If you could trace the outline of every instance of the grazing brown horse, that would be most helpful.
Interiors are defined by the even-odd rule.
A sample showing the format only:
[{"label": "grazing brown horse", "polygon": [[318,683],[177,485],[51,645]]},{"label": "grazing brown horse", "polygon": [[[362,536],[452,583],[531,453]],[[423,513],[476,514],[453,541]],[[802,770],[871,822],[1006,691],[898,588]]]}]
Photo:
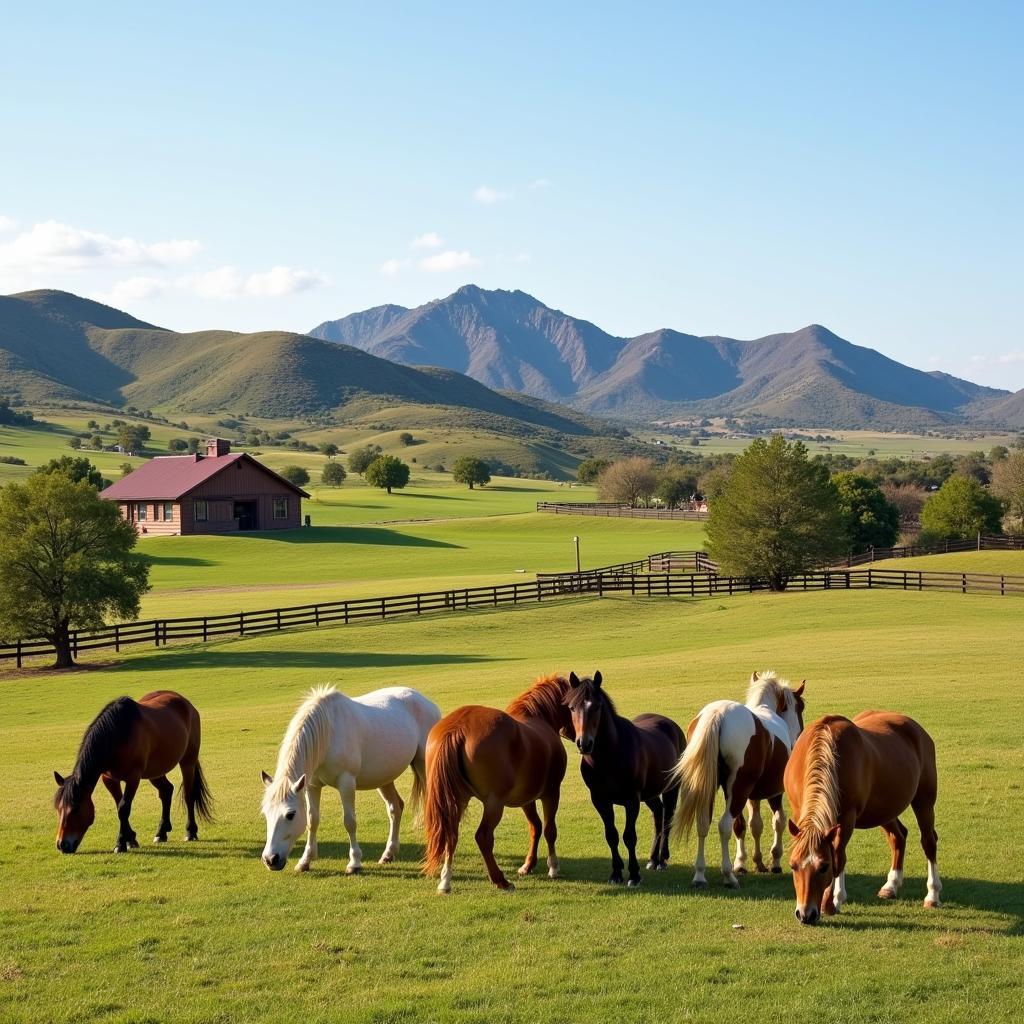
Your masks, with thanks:
[{"label": "grazing brown horse", "polygon": [[200,717],[193,704],[174,691],[155,691],[137,701],[123,696],[107,704],[84,733],[73,774],[66,779],[55,771],[54,776],[58,787],[54,802],[59,816],[56,846],[61,853],[75,853],[95,817],[92,793],[101,780],[115,801],[120,824],[115,853],[139,846],[129,820],[133,801],[140,781],[147,778],[160,794],[162,813],[154,842],[165,842],[171,829],[170,810],[173,787],[166,774],[180,764],[182,776],[181,796],[187,809],[186,841],[198,839],[197,815],[205,821],[211,821],[211,797],[198,759],[200,744]]},{"label": "grazing brown horse", "polygon": [[650,808],[654,823],[654,838],[647,869],[665,870],[669,857],[669,832],[678,793],[678,782],[672,780],[672,772],[685,746],[683,731],[674,721],[660,714],[644,713],[630,721],[618,714],[614,703],[602,687],[602,675],[598,670],[592,678],[579,679],[573,672],[569,675],[570,689],[565,700],[571,712],[577,747],[582,755],[581,774],[590,792],[592,802],[602,820],[612,859],[611,884],[622,884],[624,864],[618,850],[619,838],[615,823],[614,805],[625,807],[625,825],[622,836],[628,855],[628,887],[637,887],[642,883],[636,853],[636,822],[642,801]]},{"label": "grazing brown horse", "polygon": [[530,843],[526,859],[518,871],[521,876],[531,873],[536,865],[539,840],[542,828],[535,803],[540,799],[544,814],[543,834],[548,847],[548,876],[558,876],[556,812],[568,758],[560,737],[574,738],[571,716],[563,701],[569,686],[568,680],[555,674],[540,678],[503,711],[481,706],[464,706],[447,715],[431,729],[426,745],[426,794],[423,813],[426,838],[425,874],[441,874],[438,892],[450,892],[453,859],[462,817],[471,796],[483,802],[483,815],[475,837],[492,882],[502,890],[514,889],[493,857],[494,833],[506,807],[522,807],[529,825]]},{"label": "grazing brown horse", "polygon": [[[782,809],[783,775],[790,752],[803,727],[804,681],[796,689],[770,671],[752,674],[745,705],[724,699],[706,705],[688,727],[686,749],[675,768],[675,777],[680,783],[680,793],[673,826],[675,836],[686,835],[697,822],[698,848],[692,885],[696,888],[706,887],[705,839],[710,829],[716,791],[721,786],[725,799],[725,810],[719,822],[723,882],[731,888],[739,888],[738,874],[746,873],[744,806],[749,803],[756,871],[767,872],[759,846],[763,828],[759,802],[766,798],[773,813],[772,873],[781,873],[782,839],[784,824]],[[730,861],[729,844],[733,831],[737,841],[736,861]]]},{"label": "grazing brown horse", "polygon": [[835,914],[846,901],[845,877],[846,848],[855,829],[879,827],[885,832],[892,850],[892,867],[878,897],[894,899],[902,883],[907,830],[898,817],[910,805],[921,830],[921,842],[928,864],[926,907],[939,907],[942,887],[937,868],[937,836],[934,825],[937,778],[934,743],[926,731],[912,718],[893,712],[864,711],[851,721],[843,716],[825,716],[809,726],[795,746],[785,774],[785,789],[793,811],[788,827],[795,839],[790,860],[797,900],[795,915],[802,924],[816,924],[821,913]]}]

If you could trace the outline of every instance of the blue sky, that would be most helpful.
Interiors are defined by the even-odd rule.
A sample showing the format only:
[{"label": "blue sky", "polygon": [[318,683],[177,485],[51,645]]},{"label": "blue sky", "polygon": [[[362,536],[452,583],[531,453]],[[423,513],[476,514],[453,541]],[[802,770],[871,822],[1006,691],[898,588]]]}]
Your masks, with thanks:
[{"label": "blue sky", "polygon": [[175,4],[21,5],[5,12],[0,65],[0,293],[49,285],[109,301],[153,322],[176,328],[297,329],[380,303],[418,304],[472,281],[486,287],[517,288],[623,336],[667,326],[694,333],[754,337],[816,322],[903,361],[1014,389],[1023,387],[1021,199],[1024,4],[606,4],[567,4]]}]

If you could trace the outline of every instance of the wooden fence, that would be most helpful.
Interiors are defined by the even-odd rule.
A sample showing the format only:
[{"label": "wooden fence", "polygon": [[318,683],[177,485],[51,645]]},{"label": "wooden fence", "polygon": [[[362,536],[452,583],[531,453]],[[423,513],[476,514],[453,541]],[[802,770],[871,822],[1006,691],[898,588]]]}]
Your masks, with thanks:
[{"label": "wooden fence", "polygon": [[[115,650],[138,644],[161,646],[178,641],[207,641],[230,636],[242,637],[292,628],[332,625],[405,616],[541,602],[571,595],[627,594],[634,597],[703,597],[751,593],[768,589],[764,580],[724,576],[700,567],[701,552],[665,552],[634,563],[576,574],[540,578],[536,581],[298,606],[223,615],[143,621],[72,633],[73,655],[100,650]],[[867,568],[821,570],[790,578],[789,590],[884,589],[957,591],[963,593],[1024,594],[1024,576]],[[25,659],[55,654],[46,640],[33,639],[0,646],[0,661],[13,660],[20,669]],[[675,571],[691,562],[694,572]],[[636,564],[646,568],[623,569]]]},{"label": "wooden fence", "polygon": [[583,515],[609,517],[666,520],[705,521],[708,517],[707,510],[649,508],[636,508],[628,505],[616,503],[537,502],[536,511],[558,514]]},{"label": "wooden fence", "polygon": [[869,564],[878,561],[919,556],[970,551],[995,550],[1013,550],[1024,551],[1024,536],[989,535],[980,534],[968,540],[944,540],[931,545],[917,545],[883,548],[871,548],[866,552],[850,556],[836,564],[848,567]]}]

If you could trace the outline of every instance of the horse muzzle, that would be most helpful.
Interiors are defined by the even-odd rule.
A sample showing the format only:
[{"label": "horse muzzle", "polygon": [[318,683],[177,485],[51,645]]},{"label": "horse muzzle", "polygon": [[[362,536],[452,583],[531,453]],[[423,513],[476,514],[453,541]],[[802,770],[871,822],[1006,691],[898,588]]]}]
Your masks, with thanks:
[{"label": "horse muzzle", "polygon": [[580,753],[587,755],[592,754],[594,747],[594,742],[593,738],[585,737],[581,737],[577,739],[576,744]]},{"label": "horse muzzle", "polygon": [[63,854],[71,854],[75,853],[80,843],[80,838],[69,838],[65,837],[57,840],[56,847],[59,852]]},{"label": "horse muzzle", "polygon": [[270,854],[264,853],[262,856],[262,860],[268,869],[274,871],[282,870],[285,866],[286,862],[286,858],[275,852]]},{"label": "horse muzzle", "polygon": [[806,908],[797,907],[795,911],[795,916],[798,922],[805,925],[816,925],[820,917],[820,912],[818,908],[814,906]]}]

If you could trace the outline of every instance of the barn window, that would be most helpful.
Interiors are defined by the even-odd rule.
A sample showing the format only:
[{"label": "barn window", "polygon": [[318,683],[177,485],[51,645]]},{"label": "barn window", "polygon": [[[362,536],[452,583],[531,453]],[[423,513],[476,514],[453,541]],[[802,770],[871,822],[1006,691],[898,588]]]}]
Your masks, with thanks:
[{"label": "barn window", "polygon": [[148,518],[148,505],[144,503],[138,503],[136,507],[136,519],[140,522],[145,522]]},{"label": "barn window", "polygon": [[208,520],[208,504],[206,500],[196,499],[194,502],[194,520],[204,522]]},{"label": "barn window", "polygon": [[288,499],[285,497],[279,497],[274,499],[273,508],[273,519],[288,519]]},{"label": "barn window", "polygon": [[163,505],[163,519],[165,522],[169,522],[173,521],[173,509],[174,507],[172,502],[165,502]]}]

